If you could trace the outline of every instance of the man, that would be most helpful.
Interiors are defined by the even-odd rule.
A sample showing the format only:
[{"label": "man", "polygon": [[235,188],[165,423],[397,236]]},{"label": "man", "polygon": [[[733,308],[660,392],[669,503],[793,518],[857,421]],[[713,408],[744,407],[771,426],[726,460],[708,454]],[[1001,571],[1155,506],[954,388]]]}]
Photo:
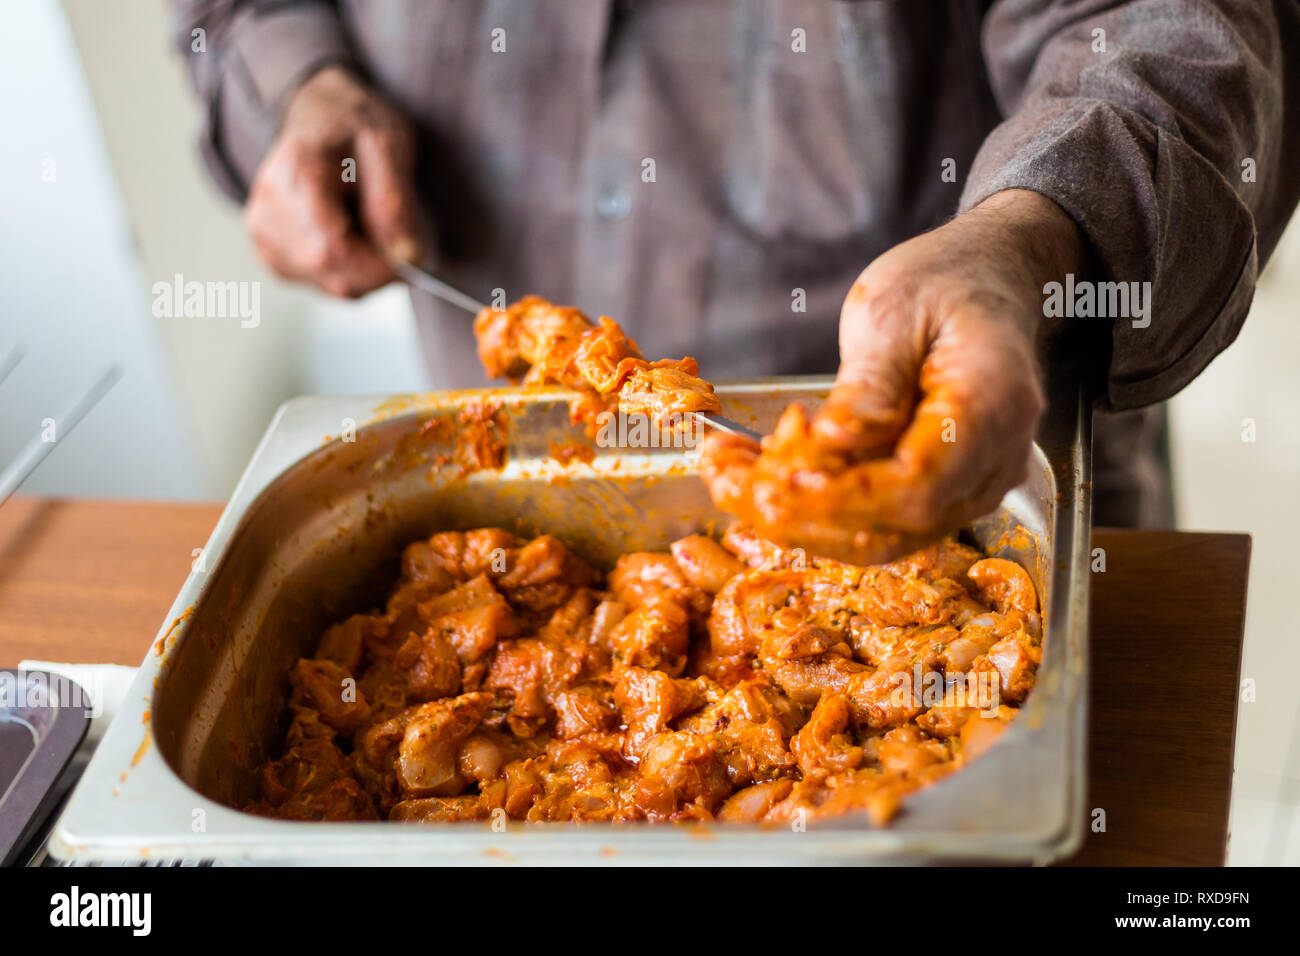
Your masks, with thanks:
[{"label": "man", "polygon": [[[340,296],[358,296],[392,281],[391,258],[412,258],[479,298],[533,293],[616,318],[651,356],[695,355],[708,378],[839,370],[833,408],[816,426],[825,442],[890,447],[923,393],[940,380],[953,395],[957,441],[929,448],[933,462],[897,506],[898,525],[918,526],[931,514],[974,518],[1019,481],[1044,400],[1034,348],[1046,314],[1085,315],[1046,291],[1128,282],[1123,314],[1084,318],[1111,347],[1096,438],[1095,519],[1102,524],[1163,524],[1171,518],[1162,404],[1233,340],[1246,314],[1258,271],[1276,243],[1300,192],[1300,6],[1292,0],[996,0],[627,0],[391,0],[182,0],[182,41],[207,112],[203,151],[223,187],[246,202],[247,224],[261,256],[277,272]],[[416,292],[412,298],[435,385],[449,388],[480,383],[468,315]]]}]

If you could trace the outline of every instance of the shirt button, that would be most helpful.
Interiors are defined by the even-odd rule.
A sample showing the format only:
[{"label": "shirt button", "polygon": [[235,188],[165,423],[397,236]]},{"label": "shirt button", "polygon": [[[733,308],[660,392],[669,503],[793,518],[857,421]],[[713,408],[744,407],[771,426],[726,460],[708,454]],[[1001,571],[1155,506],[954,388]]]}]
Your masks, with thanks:
[{"label": "shirt button", "polygon": [[614,220],[626,217],[630,211],[630,197],[626,191],[617,187],[610,186],[602,189],[597,194],[595,205],[597,214],[606,220]]}]

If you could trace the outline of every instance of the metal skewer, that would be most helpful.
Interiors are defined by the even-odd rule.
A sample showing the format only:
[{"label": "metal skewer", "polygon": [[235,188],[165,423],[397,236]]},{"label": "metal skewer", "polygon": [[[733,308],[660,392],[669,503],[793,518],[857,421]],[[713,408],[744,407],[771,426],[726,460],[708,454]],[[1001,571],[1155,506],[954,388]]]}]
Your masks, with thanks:
[{"label": "metal skewer", "polygon": [[20,362],[25,354],[25,348],[21,345],[16,345],[8,352],[3,361],[0,361],[0,382],[1,384]]},{"label": "metal skewer", "polygon": [[57,430],[54,441],[45,441],[40,433],[22,448],[17,456],[0,474],[0,504],[4,503],[8,498],[49,454],[76,426],[103,397],[121,377],[122,371],[120,364],[113,363],[100,377],[83,396],[61,416],[54,420]]},{"label": "metal skewer", "polygon": [[404,281],[472,314],[476,314],[487,306],[426,272],[409,264],[396,261],[393,265],[395,271]]},{"label": "metal skewer", "polygon": [[[487,306],[421,269],[403,262],[394,262],[393,269],[404,281],[470,313],[476,314]],[[715,412],[693,412],[694,415],[712,427],[722,431],[758,440],[762,437],[758,432]]]}]

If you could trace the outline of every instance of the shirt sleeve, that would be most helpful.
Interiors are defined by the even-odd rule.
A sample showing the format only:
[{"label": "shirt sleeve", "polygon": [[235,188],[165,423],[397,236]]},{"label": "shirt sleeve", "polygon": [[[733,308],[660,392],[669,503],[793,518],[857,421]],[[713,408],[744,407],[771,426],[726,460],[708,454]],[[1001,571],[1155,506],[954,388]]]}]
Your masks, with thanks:
[{"label": "shirt sleeve", "polygon": [[1257,274],[1276,244],[1300,191],[1300,32],[1300,5],[1291,0],[1141,0],[1124,3],[1089,0],[998,0],[989,6],[981,36],[989,78],[1004,119],[983,143],[962,194],[962,211],[1007,187],[1032,190],[1051,198],[1075,220],[1091,246],[1100,275],[1079,277],[1108,282],[1149,282],[1149,319],[1113,318],[1106,398],[1112,410],[1130,409],[1166,399],[1182,388],[1237,336],[1252,298]]},{"label": "shirt sleeve", "polygon": [[288,98],[307,77],[328,64],[353,61],[335,6],[327,0],[175,0],[177,42],[188,62],[193,83],[206,108],[199,143],[206,164],[222,191],[242,202],[255,171],[277,133]]}]

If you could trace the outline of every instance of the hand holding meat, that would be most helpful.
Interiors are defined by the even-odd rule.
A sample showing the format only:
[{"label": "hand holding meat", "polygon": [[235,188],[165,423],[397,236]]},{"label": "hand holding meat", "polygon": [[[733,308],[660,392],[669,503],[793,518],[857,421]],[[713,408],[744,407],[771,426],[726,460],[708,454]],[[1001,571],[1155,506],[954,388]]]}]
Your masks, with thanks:
[{"label": "hand holding meat", "polygon": [[735,435],[712,434],[703,446],[702,469],[714,502],[781,546],[803,548],[812,554],[864,565],[887,561],[914,550],[995,509],[1005,493],[1024,480],[1035,427],[1045,405],[1035,353],[1044,283],[1077,269],[1081,241],[1073,222],[1052,202],[1034,193],[1007,190],[940,228],[899,245],[876,260],[857,278],[843,305],[840,327],[841,363],[834,390],[815,418],[797,405],[787,410],[763,446]]}]

